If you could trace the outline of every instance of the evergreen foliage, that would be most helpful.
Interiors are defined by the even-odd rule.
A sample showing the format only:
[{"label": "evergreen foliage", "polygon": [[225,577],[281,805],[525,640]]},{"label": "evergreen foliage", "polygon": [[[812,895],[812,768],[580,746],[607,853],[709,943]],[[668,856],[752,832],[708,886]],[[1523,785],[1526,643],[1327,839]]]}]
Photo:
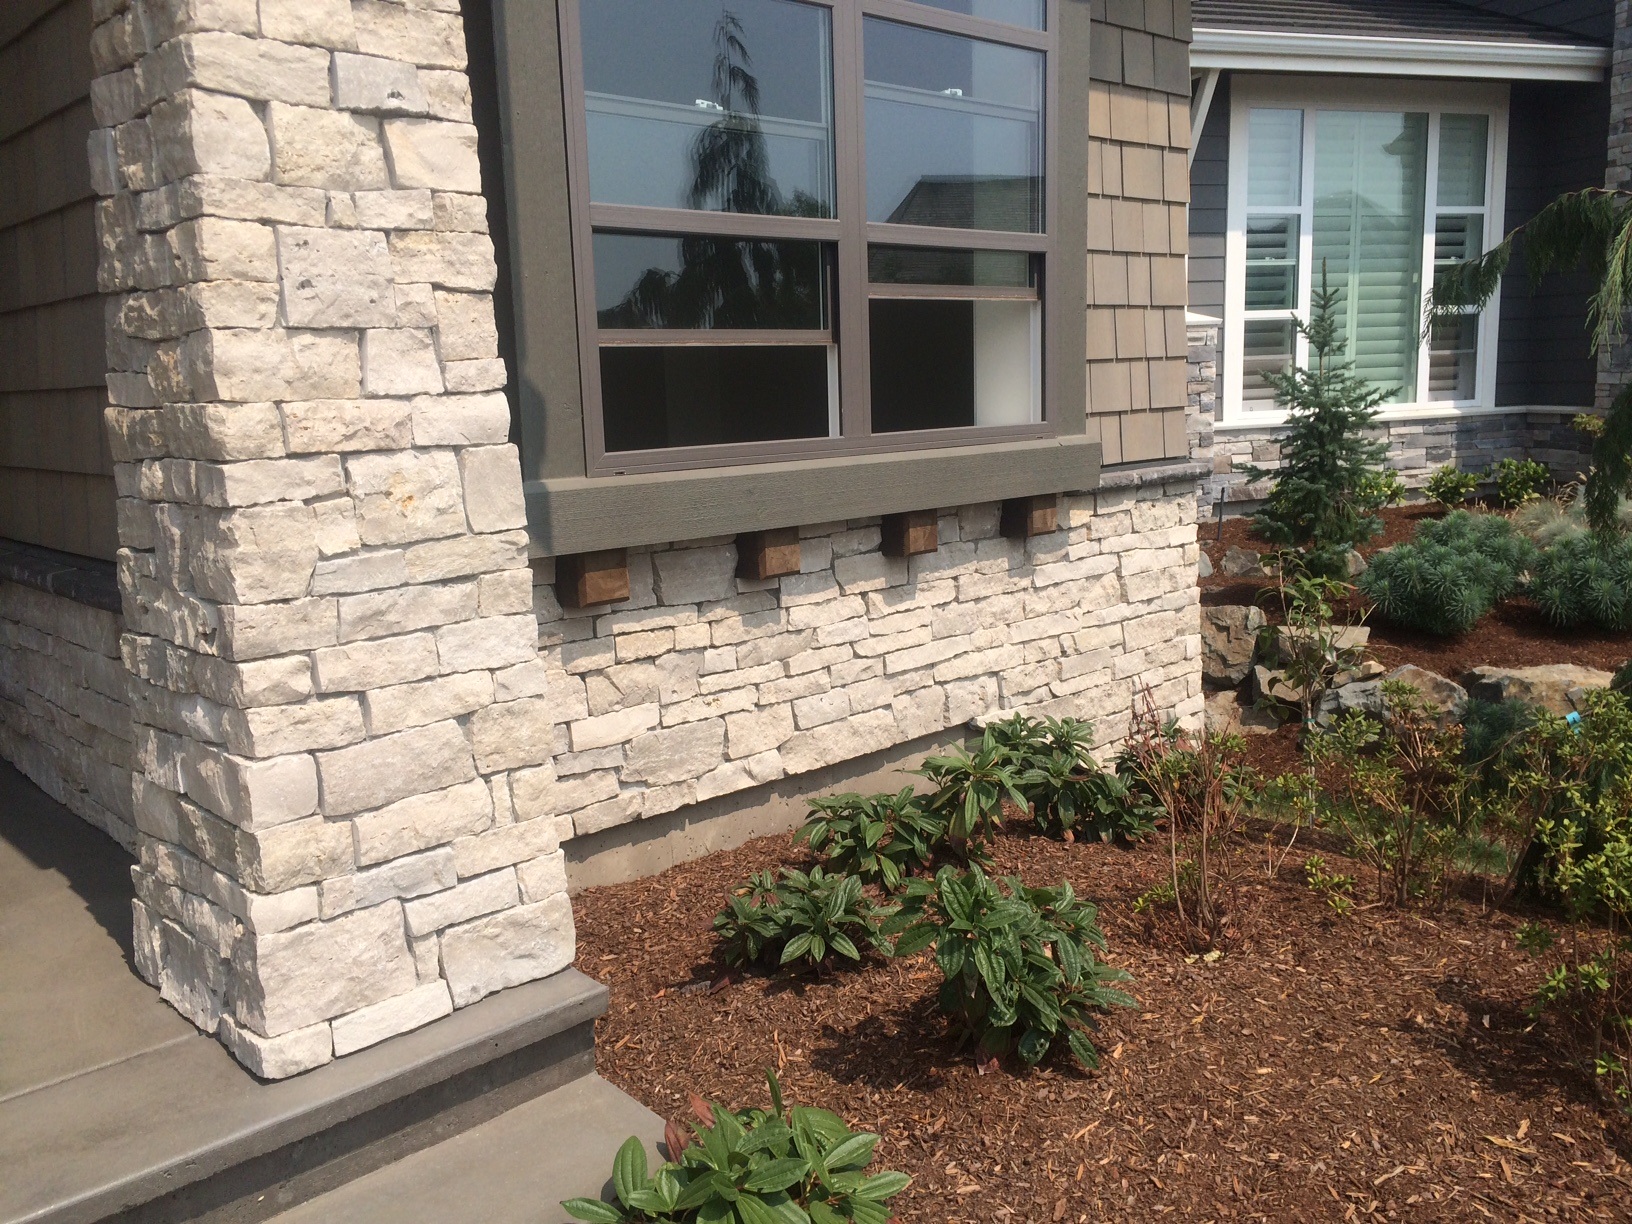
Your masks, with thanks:
[{"label": "evergreen foliage", "polygon": [[1454,635],[1468,631],[1499,600],[1512,594],[1534,559],[1534,546],[1505,519],[1494,515],[1457,511],[1442,520],[1423,522],[1412,542],[1380,552],[1358,584],[1387,620],[1437,635]]},{"label": "evergreen foliage", "polygon": [[1552,622],[1563,627],[1590,626],[1619,633],[1632,629],[1632,539],[1606,537],[1599,535],[1571,535],[1557,540],[1539,554],[1526,592]]},{"label": "evergreen foliage", "polygon": [[[1559,196],[1485,255],[1447,267],[1436,278],[1427,322],[1454,317],[1467,308],[1483,308],[1496,293],[1520,240],[1523,244],[1532,287],[1550,272],[1583,271],[1597,286],[1588,301],[1593,352],[1601,351],[1621,338],[1632,293],[1632,192],[1595,188]],[[1594,439],[1592,456],[1594,475],[1585,492],[1587,514],[1593,530],[1604,536],[1621,532],[1617,513],[1620,496],[1632,486],[1632,386],[1630,382],[1617,396]]]},{"label": "evergreen foliage", "polygon": [[1271,543],[1308,550],[1312,568],[1341,575],[1345,551],[1368,541],[1382,530],[1375,491],[1387,444],[1367,434],[1387,393],[1369,385],[1344,358],[1338,318],[1339,292],[1331,288],[1323,271],[1321,288],[1313,293],[1311,319],[1295,323],[1310,345],[1311,365],[1264,375],[1289,415],[1287,432],[1281,443],[1282,468],[1273,471],[1252,467],[1245,469],[1251,481],[1276,480],[1266,505],[1254,520],[1257,531]]}]

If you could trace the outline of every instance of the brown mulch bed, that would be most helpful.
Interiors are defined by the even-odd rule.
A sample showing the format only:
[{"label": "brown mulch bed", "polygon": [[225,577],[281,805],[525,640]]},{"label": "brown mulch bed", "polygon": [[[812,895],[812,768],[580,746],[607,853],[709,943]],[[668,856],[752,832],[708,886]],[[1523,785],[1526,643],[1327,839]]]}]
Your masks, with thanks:
[{"label": "brown mulch bed", "polygon": [[[1456,679],[1471,668],[1487,664],[1513,667],[1566,663],[1613,671],[1632,658],[1632,634],[1555,628],[1527,600],[1517,599],[1503,602],[1467,634],[1457,638],[1441,638],[1385,624],[1379,617],[1369,617],[1371,654],[1390,669],[1408,662]],[[1216,568],[1213,576],[1200,581],[1203,605],[1214,606],[1258,603],[1272,620],[1279,619],[1269,580],[1227,577],[1217,570],[1227,549],[1234,546],[1261,552],[1271,547],[1253,534],[1249,518],[1225,519],[1220,541],[1216,521],[1201,524],[1201,544]],[[1365,556],[1410,539],[1420,521],[1442,513],[1434,504],[1416,504],[1383,510],[1384,534],[1359,550]]]},{"label": "brown mulch bed", "polygon": [[[1114,962],[1131,970],[1141,1010],[1110,1015],[1097,1039],[1104,1066],[1086,1074],[1059,1056],[1030,1072],[1010,1063],[984,1075],[951,1038],[934,1005],[940,977],[928,955],[901,962],[879,960],[820,979],[725,974],[709,924],[727,889],[751,871],[800,858],[790,837],[765,838],[637,882],[588,891],[577,899],[579,969],[609,984],[612,1010],[597,1026],[599,1072],[668,1118],[682,1115],[690,1092],[737,1106],[765,1102],[763,1068],[776,1067],[792,1100],[828,1107],[881,1136],[880,1164],[912,1174],[915,1184],[894,1203],[903,1224],[952,1221],[1347,1220],[1624,1220],[1632,1217],[1632,1149],[1563,1039],[1524,1011],[1539,970],[1514,944],[1515,917],[1485,908],[1475,896],[1436,912],[1365,907],[1338,919],[1302,883],[1303,845],[1269,879],[1267,842],[1240,851],[1239,939],[1214,965],[1194,960],[1135,915],[1132,901],[1166,874],[1165,845],[1069,845],[1029,836],[1021,825],[997,841],[997,868],[1039,884],[1068,879],[1100,907]],[[1364,874],[1323,848],[1331,868]]]}]

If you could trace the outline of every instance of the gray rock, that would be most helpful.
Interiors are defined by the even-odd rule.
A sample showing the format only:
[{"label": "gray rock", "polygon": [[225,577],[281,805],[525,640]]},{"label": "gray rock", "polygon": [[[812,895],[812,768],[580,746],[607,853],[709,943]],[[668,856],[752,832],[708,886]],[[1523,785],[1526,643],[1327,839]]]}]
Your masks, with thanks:
[{"label": "gray rock", "polygon": [[1223,574],[1233,577],[1262,576],[1261,558],[1259,553],[1232,545],[1226,552],[1219,566]]},{"label": "gray rock", "polygon": [[1217,688],[1234,688],[1246,680],[1256,648],[1258,631],[1266,624],[1262,611],[1254,606],[1234,605],[1202,608],[1201,625],[1204,682]]},{"label": "gray rock", "polygon": [[1344,714],[1358,711],[1381,719],[1385,714],[1384,684],[1391,682],[1402,682],[1412,685],[1430,708],[1439,711],[1439,722],[1444,725],[1459,719],[1468,694],[1459,686],[1439,674],[1411,665],[1405,665],[1378,677],[1353,680],[1333,688],[1324,694],[1317,709],[1316,720],[1319,725],[1328,726]]},{"label": "gray rock", "polygon": [[1262,709],[1242,701],[1236,692],[1214,692],[1206,695],[1205,715],[1207,732],[1212,735],[1237,734],[1250,736],[1269,734],[1278,729],[1282,721],[1271,708]]},{"label": "gray rock", "polygon": [[1558,664],[1523,668],[1479,667],[1468,672],[1461,678],[1470,696],[1487,701],[1516,700],[1540,707],[1561,715],[1579,710],[1588,690],[1608,688],[1614,673],[1571,664]]},{"label": "gray rock", "polygon": [[[1310,631],[1281,626],[1276,631],[1273,642],[1261,657],[1261,661],[1274,666],[1283,666],[1289,659],[1289,647]],[[1363,626],[1334,626],[1332,645],[1338,651],[1361,651],[1369,644],[1370,627]]]},{"label": "gray rock", "polygon": [[1206,552],[1202,551],[1199,556],[1198,565],[1198,578],[1205,579],[1213,576],[1214,570],[1210,559]]},{"label": "gray rock", "polygon": [[1253,667],[1251,693],[1254,701],[1262,703],[1274,703],[1294,707],[1300,707],[1305,691],[1299,686],[1295,686],[1286,679],[1284,672],[1260,664]]},{"label": "gray rock", "polygon": [[1364,557],[1356,551],[1351,549],[1345,555],[1345,566],[1346,576],[1351,579],[1357,578],[1366,572],[1370,566]]}]

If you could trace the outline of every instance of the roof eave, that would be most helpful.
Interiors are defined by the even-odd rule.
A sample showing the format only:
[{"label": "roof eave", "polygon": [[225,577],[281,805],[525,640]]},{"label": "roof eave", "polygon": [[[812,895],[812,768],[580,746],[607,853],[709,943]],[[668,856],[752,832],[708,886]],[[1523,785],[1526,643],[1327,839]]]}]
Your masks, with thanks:
[{"label": "roof eave", "polygon": [[1194,68],[1282,72],[1445,77],[1455,78],[1602,82],[1611,64],[1611,52],[1607,47],[1506,41],[1385,37],[1366,35],[1319,34],[1196,27],[1189,60]]}]

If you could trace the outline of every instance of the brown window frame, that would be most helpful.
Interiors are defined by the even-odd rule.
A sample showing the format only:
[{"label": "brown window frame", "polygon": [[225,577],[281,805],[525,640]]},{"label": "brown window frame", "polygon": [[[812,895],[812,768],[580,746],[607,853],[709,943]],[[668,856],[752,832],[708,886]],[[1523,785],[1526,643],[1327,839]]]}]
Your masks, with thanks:
[{"label": "brown window frame", "polygon": [[[593,203],[589,198],[588,144],[579,0],[557,0],[558,30],[566,153],[566,200],[570,217],[584,474],[610,476],[1045,439],[1082,426],[1061,404],[1059,362],[1066,308],[1061,271],[1061,184],[1060,145],[1061,0],[1046,0],[1043,31],[981,19],[906,0],[799,0],[831,12],[833,131],[837,217],[831,219],[774,216]],[[820,241],[836,250],[836,290],[831,294],[829,330],[838,347],[839,435],[827,437],[613,452],[605,448],[599,352],[602,344],[826,343],[824,334],[812,332],[636,332],[598,328],[592,242],[595,231]],[[870,222],[866,220],[863,25],[867,17],[1039,52],[1044,56],[1043,133],[1043,233],[1013,232]],[[957,298],[1036,298],[1042,308],[1041,420],[1020,425],[955,427],[874,434],[871,429],[869,301],[872,297]],[[1026,252],[1042,262],[1035,290],[922,285],[870,286],[866,273],[870,245]]]}]

